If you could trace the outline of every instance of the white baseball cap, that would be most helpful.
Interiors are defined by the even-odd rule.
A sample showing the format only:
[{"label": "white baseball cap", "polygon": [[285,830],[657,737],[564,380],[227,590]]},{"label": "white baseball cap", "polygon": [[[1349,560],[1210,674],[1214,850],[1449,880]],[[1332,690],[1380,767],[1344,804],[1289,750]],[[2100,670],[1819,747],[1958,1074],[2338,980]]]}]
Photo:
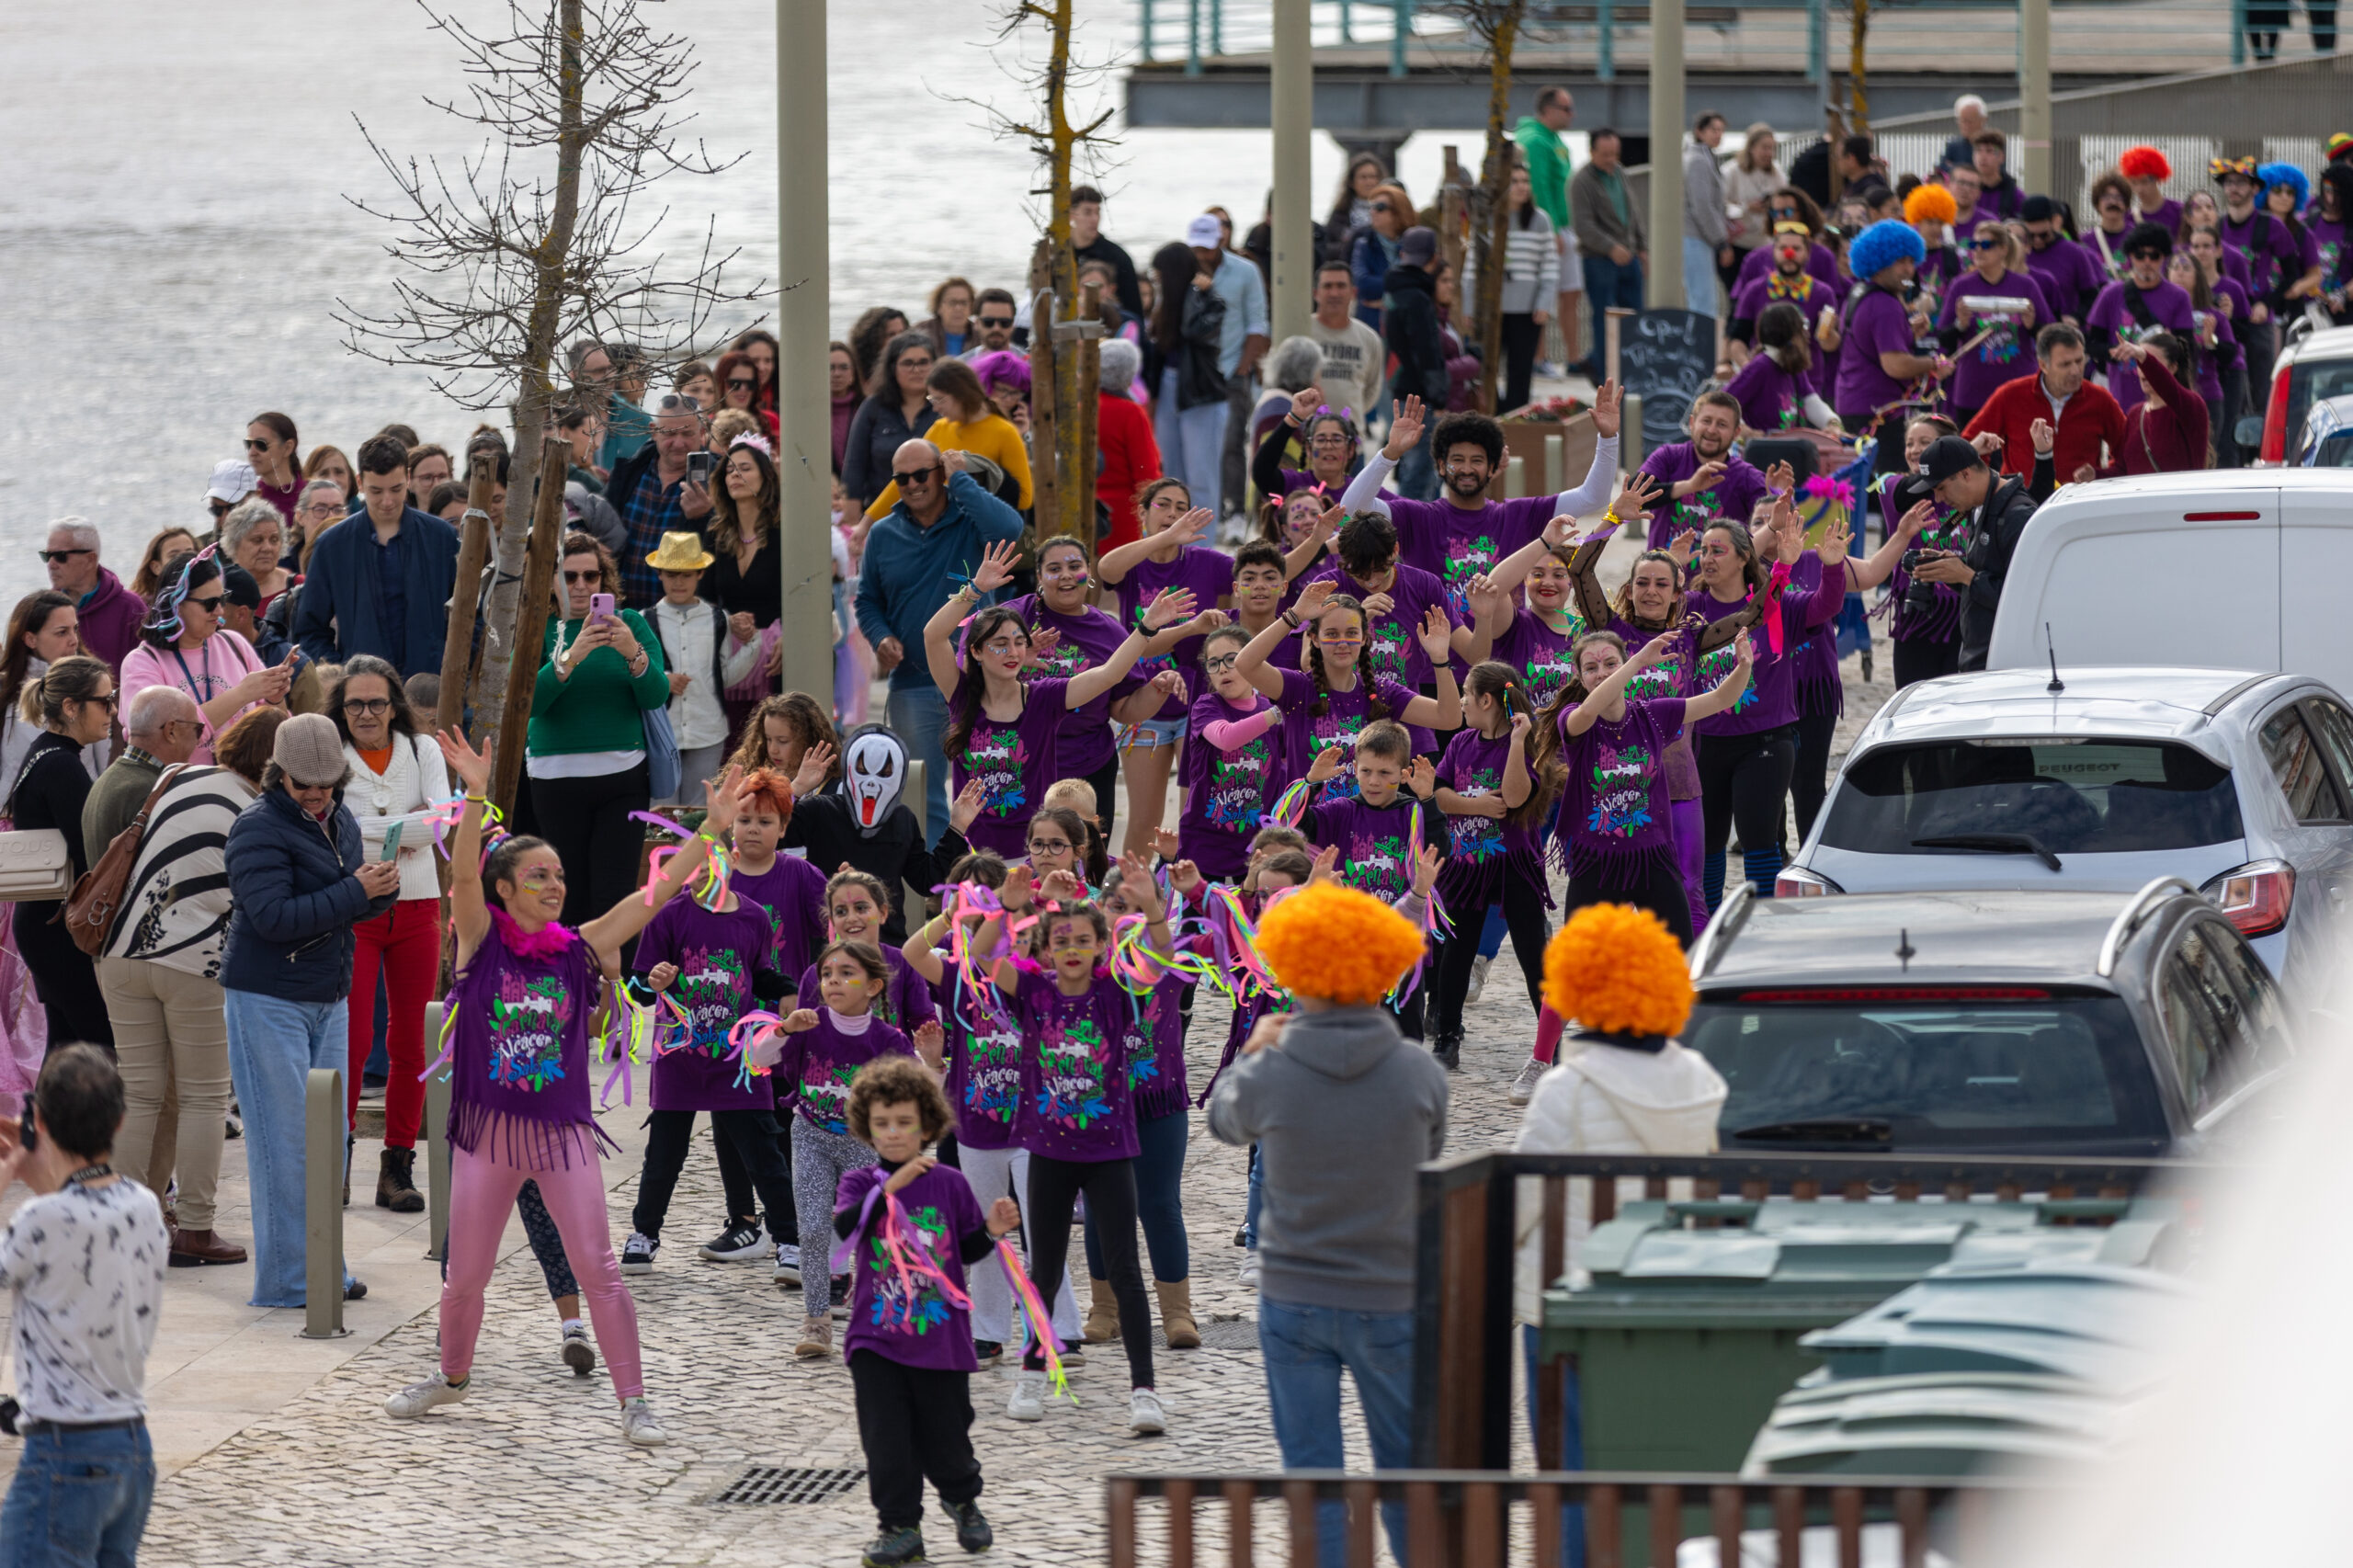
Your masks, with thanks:
[{"label": "white baseball cap", "polygon": [[207,493],[207,498],[234,504],[254,493],[257,486],[256,472],[246,461],[233,459],[221,461],[214,468]]},{"label": "white baseball cap", "polygon": [[1214,214],[1204,213],[1190,221],[1186,231],[1186,243],[1190,247],[1217,249],[1222,247],[1224,232],[1222,222]]}]

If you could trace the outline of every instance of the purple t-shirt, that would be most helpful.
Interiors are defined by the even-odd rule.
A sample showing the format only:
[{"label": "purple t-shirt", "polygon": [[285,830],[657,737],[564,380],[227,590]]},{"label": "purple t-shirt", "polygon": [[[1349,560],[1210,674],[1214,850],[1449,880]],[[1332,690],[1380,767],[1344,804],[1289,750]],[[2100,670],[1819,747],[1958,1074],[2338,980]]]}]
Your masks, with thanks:
[{"label": "purple t-shirt", "polygon": [[1675,848],[1664,778],[1664,756],[1683,728],[1684,701],[1678,699],[1628,701],[1618,723],[1598,718],[1580,735],[1567,733],[1565,710],[1559,716],[1567,783],[1559,820],[1573,879],[1619,889],[1641,885],[1650,862],[1673,857]]},{"label": "purple t-shirt", "polygon": [[[1700,720],[1695,727],[1700,735],[1729,735],[1771,731],[1795,722],[1796,715],[1792,675],[1784,657],[1774,654],[1765,628],[1760,624],[1749,629],[1753,663],[1747,686],[1733,708]],[[1737,663],[1732,642],[1698,657],[1687,687],[1691,694],[1711,691],[1732,674]],[[1704,588],[1693,589],[1687,597],[1686,608],[1710,623],[1745,609],[1745,599],[1722,603]],[[1796,629],[1797,607],[1786,595],[1781,604],[1786,641]]]},{"label": "purple t-shirt", "polygon": [[1916,352],[1913,331],[1904,301],[1884,289],[1870,286],[1847,312],[1836,396],[1830,402],[1850,432],[1868,428],[1875,411],[1905,396],[1907,383],[1889,375],[1881,366],[1881,356],[1887,353],[1910,354]]},{"label": "purple t-shirt", "polygon": [[[1759,500],[1768,494],[1764,473],[1736,453],[1728,452],[1722,460],[1725,471],[1713,486],[1657,506],[1649,523],[1649,549],[1664,549],[1680,531],[1702,529],[1718,519],[1727,519],[1746,527]],[[1663,494],[1673,484],[1689,480],[1703,464],[1692,442],[1685,441],[1661,447],[1647,456],[1639,472],[1655,479]]]},{"label": "purple t-shirt", "polygon": [[2139,213],[2133,220],[2134,223],[2152,223],[2163,229],[2169,236],[2178,234],[2183,214],[2183,207],[2180,201],[2168,198],[2160,201],[2155,208]]},{"label": "purple t-shirt", "polygon": [[1806,287],[1803,296],[1775,288],[1775,274],[1768,270],[1740,287],[1732,315],[1754,322],[1770,303],[1784,300],[1800,307],[1809,342],[1813,344],[1813,365],[1806,379],[1809,387],[1828,401],[1835,386],[1840,350],[1824,350],[1813,335],[1823,308],[1837,306],[1840,297],[1834,279],[1828,283],[1810,273],[1801,275]]},{"label": "purple t-shirt", "polygon": [[486,1148],[528,1168],[544,1169],[569,1161],[573,1137],[560,1130],[579,1126],[595,1131],[588,1081],[587,1024],[599,979],[589,948],[576,934],[557,952],[526,958],[508,949],[496,921],[469,960],[449,999],[457,1020],[453,1040],[452,1096],[447,1126],[451,1143],[471,1153]]},{"label": "purple t-shirt", "polygon": [[[878,1164],[842,1173],[835,1201],[835,1211],[857,1210],[862,1218],[846,1244],[852,1288],[843,1346],[845,1362],[863,1348],[904,1366],[971,1373],[978,1370],[968,1312],[930,1275],[902,1267],[883,1241],[887,1201],[881,1189],[892,1173]],[[919,1248],[955,1290],[969,1301],[961,1244],[976,1232],[985,1233],[985,1216],[961,1170],[936,1165],[887,1198],[898,1211],[901,1246]],[[992,1258],[978,1267],[1000,1267]]]},{"label": "purple t-shirt", "polygon": [[1340,852],[1337,869],[1345,884],[1391,903],[1411,891],[1413,842],[1417,820],[1425,835],[1444,821],[1437,812],[1425,812],[1410,792],[1401,789],[1385,806],[1369,806],[1359,797],[1312,805],[1300,823],[1301,831],[1317,846],[1338,846]]},{"label": "purple t-shirt", "polygon": [[[1434,665],[1419,642],[1419,631],[1429,607],[1444,608],[1450,626],[1461,627],[1465,616],[1454,608],[1446,586],[1432,574],[1401,562],[1393,571],[1392,584],[1384,590],[1370,589],[1335,564],[1314,574],[1336,582],[1337,592],[1353,596],[1361,602],[1376,591],[1386,593],[1392,602],[1387,613],[1370,618],[1362,667],[1415,693],[1434,680]],[[1416,753],[1436,750],[1435,735],[1423,726],[1410,726]]]},{"label": "purple t-shirt", "polygon": [[1084,1164],[1135,1157],[1139,1150],[1126,1057],[1130,1008],[1128,996],[1108,971],[1097,971],[1087,990],[1074,997],[1063,994],[1052,976],[1023,961],[1012,1002],[1022,1037],[1022,1093],[1017,1140],[1032,1154]]},{"label": "purple t-shirt", "polygon": [[[1505,819],[1476,814],[1443,815],[1450,838],[1450,854],[1438,880],[1441,895],[1460,881],[1451,876],[1458,869],[1482,871],[1499,860],[1518,859],[1533,864],[1537,842],[1529,827],[1509,825]],[[1509,733],[1492,738],[1467,725],[1454,734],[1436,769],[1436,784],[1471,800],[1501,796],[1510,743]]]},{"label": "purple t-shirt", "polygon": [[[2242,351],[2231,320],[2220,309],[2198,310],[2193,297],[2194,346],[2193,367],[2195,388],[2202,400],[2216,403],[2222,397],[2222,370],[2241,361]],[[2213,340],[2210,345],[2205,339],[2210,332]]]},{"label": "purple t-shirt", "polygon": [[[890,981],[872,1005],[872,1014],[878,1020],[908,1034],[922,1024],[938,1017],[930,984],[906,962],[901,950],[876,940],[873,945],[881,951],[890,971]],[[813,963],[800,971],[798,992],[803,1005],[813,1007],[821,1005],[818,971]]]},{"label": "purple t-shirt", "polygon": [[1325,782],[1316,798],[1328,802],[1355,798],[1358,789],[1354,775],[1354,738],[1370,720],[1369,702],[1376,695],[1387,710],[1387,717],[1399,720],[1415,693],[1385,676],[1376,676],[1369,683],[1361,677],[1350,690],[1327,689],[1322,693],[1324,713],[1313,712],[1320,695],[1313,674],[1285,668],[1279,671],[1285,720],[1280,729],[1287,747],[1286,775],[1291,781],[1305,778],[1317,750],[1338,744],[1344,754],[1340,771]]},{"label": "purple t-shirt", "polygon": [[[951,757],[951,799],[975,775],[983,779],[983,802],[966,836],[971,846],[1016,860],[1027,854],[1027,827],[1048,788],[1063,774],[1059,770],[1058,734],[1067,710],[1064,694],[1069,682],[1064,678],[1042,676],[1025,678],[1022,712],[1009,722],[992,720],[982,706],[961,750]],[[961,700],[965,682],[980,677],[968,671],[961,674],[951,705]]]},{"label": "purple t-shirt", "polygon": [[[1842,284],[1836,257],[1827,247],[1817,242],[1813,242],[1804,269],[1835,293]],[[1744,288],[1765,275],[1773,266],[1772,245],[1768,244],[1753,248],[1744,259],[1736,281],[1736,287]]]},{"label": "purple t-shirt", "polygon": [[2097,297],[2099,290],[2129,274],[2129,264],[2123,253],[2123,244],[2129,230],[2112,234],[2095,228],[2086,230],[2078,244],[2099,283],[2086,299],[2086,311]]},{"label": "purple t-shirt", "polygon": [[693,1033],[692,1044],[659,1054],[653,1066],[651,1104],[654,1110],[708,1111],[770,1108],[775,1101],[771,1075],[744,1076],[739,1062],[730,1057],[729,1033],[739,1018],[756,1006],[752,988],[756,972],[770,967],[774,948],[773,928],[765,907],[738,894],[734,912],[713,912],[683,896],[673,898],[652,918],[640,937],[632,963],[642,972],[666,961],[679,971],[665,995],[685,1012]]},{"label": "purple t-shirt", "polygon": [[[2087,331],[2105,329],[2118,341],[2139,341],[2159,327],[2187,341],[2195,332],[2193,307],[2188,292],[2165,280],[2148,290],[2139,290],[2128,280],[2109,285],[2101,294],[2085,321]],[[2120,405],[2128,410],[2144,399],[2136,368],[2129,361],[2110,363],[2107,368],[2109,390]],[[2127,302],[2127,290],[2133,290],[2146,303],[2154,326],[2143,327]]]},{"label": "purple t-shirt", "polygon": [[1134,1117],[1140,1121],[1182,1113],[1187,1109],[1188,1085],[1184,1044],[1183,996],[1187,983],[1181,975],[1164,973],[1147,996],[1134,997],[1127,1014],[1127,1074]]},{"label": "purple t-shirt", "polygon": [[[1791,669],[1800,713],[1843,713],[1843,686],[1838,668],[1835,627],[1827,620],[1818,625],[1806,625],[1802,615],[1791,618],[1785,630],[1786,657]],[[1816,591],[1823,586],[1825,570],[1817,551],[1806,550],[1792,567],[1786,596],[1793,609],[1817,603]],[[1844,579],[1843,567],[1830,578],[1834,586]]]},{"label": "purple t-shirt", "polygon": [[[1989,283],[1974,268],[1948,289],[1938,320],[1938,329],[1959,329],[1963,344],[1992,329],[1983,341],[1959,357],[1951,385],[1951,396],[1958,408],[1980,409],[2003,383],[2038,371],[2033,339],[2039,328],[2057,319],[2057,313],[2030,272],[2006,270],[1998,281]],[[1964,301],[1972,305],[1973,314],[1965,324],[1960,317]],[[2016,301],[2024,300],[2024,309],[2011,302],[1995,306],[1994,301]]]},{"label": "purple t-shirt", "polygon": [[2343,283],[2353,267],[2353,248],[2348,248],[2346,221],[2320,218],[2315,212],[2303,218],[2305,229],[2313,243],[2313,255],[2323,270],[2324,289],[2335,289]]},{"label": "purple t-shirt", "polygon": [[[1623,693],[1629,702],[1683,699],[1712,687],[1713,682],[1703,687],[1696,686],[1698,630],[1682,624],[1663,658],[1628,679]],[[1670,801],[1696,800],[1702,794],[1688,725],[1666,750],[1663,761],[1664,775]],[[1658,634],[1613,615],[1609,629],[1618,632],[1630,651],[1638,651]],[[1729,674],[1734,661],[1728,652],[1722,658],[1722,674]]]},{"label": "purple t-shirt", "polygon": [[[1911,575],[1900,563],[1893,570],[1888,592],[1893,605],[1889,634],[1894,641],[1951,642],[1958,636],[1961,601],[1959,588],[1948,584],[1934,584],[1935,603],[1917,613],[1907,607]],[[1938,506],[1937,519],[1918,535],[1910,549],[1936,549],[1965,553],[1973,534],[1973,512],[1956,513]],[[1891,535],[1899,530],[1903,508],[1895,495],[1895,487],[1907,476],[1889,473],[1877,481],[1885,531]]]},{"label": "purple t-shirt", "polygon": [[993,1150],[1012,1147],[1022,1089],[1021,1032],[990,986],[986,995],[976,995],[961,987],[953,966],[946,968],[934,992],[944,1031],[945,1091],[956,1120],[958,1143],[968,1148]]},{"label": "purple t-shirt", "polygon": [[731,888],[741,900],[766,908],[775,939],[774,957],[765,965],[788,977],[797,977],[812,963],[824,944],[828,926],[824,896],[828,875],[804,858],[779,854],[769,869],[755,874],[737,871],[731,880]]},{"label": "purple t-shirt", "polygon": [[[1055,642],[1036,665],[1039,675],[1067,679],[1103,664],[1125,642],[1126,634],[1118,619],[1090,605],[1073,617],[1053,611],[1040,596],[1031,594],[1006,604],[1034,631],[1050,629],[1056,633]],[[1056,760],[1063,777],[1088,778],[1114,756],[1117,744],[1108,710],[1113,703],[1131,694],[1141,683],[1132,674],[1076,710],[1067,710],[1058,733]]]},{"label": "purple t-shirt", "polygon": [[2070,242],[2062,234],[2045,249],[2036,250],[2029,245],[2027,257],[2028,269],[2042,286],[2045,299],[2056,314],[2079,319],[2108,279],[2097,261],[2079,244]]},{"label": "purple t-shirt", "polygon": [[2278,217],[2257,207],[2243,221],[2234,220],[2225,210],[2217,230],[2222,240],[2242,251],[2247,256],[2249,292],[2258,300],[2271,298],[2318,261],[2316,256],[2307,259],[2303,248]]},{"label": "purple t-shirt", "polygon": [[1768,437],[1802,424],[1802,400],[1813,392],[1810,375],[1802,379],[1783,369],[1769,353],[1760,352],[1755,353],[1724,387],[1724,391],[1740,403],[1743,425]]},{"label": "purple t-shirt", "polygon": [[[1182,546],[1174,561],[1162,562],[1147,558],[1139,563],[1116,585],[1120,626],[1131,630],[1142,630],[1142,614],[1160,593],[1177,588],[1192,593],[1196,613],[1217,607],[1222,598],[1230,599],[1234,568],[1231,558],[1208,546]],[[1188,684],[1196,680],[1203,637],[1188,637],[1167,653],[1138,662],[1135,678],[1146,681],[1165,669],[1186,671]],[[1163,721],[1180,719],[1187,714],[1189,699],[1171,694],[1154,718]]]},{"label": "purple t-shirt", "polygon": [[[1384,495],[1400,543],[1401,577],[1406,566],[1437,579],[1443,590],[1450,619],[1460,625],[1467,613],[1467,587],[1470,577],[1484,572],[1538,538],[1555,514],[1559,498],[1548,494],[1489,502],[1475,509],[1461,508],[1449,500],[1419,501]],[[1326,562],[1303,576],[1341,576],[1343,591],[1362,594],[1339,573],[1336,562]]]},{"label": "purple t-shirt", "polygon": [[1275,705],[1256,693],[1249,709],[1237,709],[1212,689],[1197,699],[1191,706],[1188,740],[1182,759],[1183,806],[1178,829],[1180,858],[1193,860],[1205,877],[1222,881],[1239,877],[1246,868],[1248,843],[1290,781],[1286,726],[1298,722],[1289,714],[1231,753],[1216,746],[1204,736],[1208,724],[1241,721]]},{"label": "purple t-shirt", "polygon": [[1567,629],[1557,632],[1538,614],[1523,606],[1517,608],[1511,624],[1495,639],[1489,657],[1510,666],[1518,674],[1530,699],[1540,709],[1549,704],[1574,680],[1575,673],[1571,649],[1586,630],[1584,620],[1573,611],[1566,612]]},{"label": "purple t-shirt", "polygon": [[835,1024],[831,1011],[821,1005],[813,1007],[819,1020],[813,1028],[783,1036],[783,1053],[771,1074],[779,1109],[789,1098],[797,1113],[815,1129],[840,1136],[847,1134],[847,1103],[849,1087],[860,1068],[889,1053],[913,1054],[906,1035],[871,1017],[863,1033],[847,1034]]}]

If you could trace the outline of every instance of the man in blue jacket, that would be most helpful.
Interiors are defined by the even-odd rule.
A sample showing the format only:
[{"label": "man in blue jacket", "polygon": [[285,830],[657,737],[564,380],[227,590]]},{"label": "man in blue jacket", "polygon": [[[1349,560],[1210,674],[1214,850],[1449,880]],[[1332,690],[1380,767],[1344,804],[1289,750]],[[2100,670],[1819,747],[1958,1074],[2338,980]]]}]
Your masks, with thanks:
[{"label": "man in blue jacket", "polygon": [[936,845],[948,819],[948,771],[941,741],[947,720],[947,695],[938,691],[920,653],[924,626],[978,566],[988,543],[1018,539],[1023,526],[1019,512],[986,492],[965,471],[965,453],[942,450],[920,437],[902,444],[893,455],[891,478],[898,483],[901,500],[870,528],[858,582],[856,612],[859,627],[876,652],[878,668],[891,676],[886,719],[912,756],[926,763],[926,847]]},{"label": "man in blue jacket", "polygon": [[362,653],[384,658],[405,675],[439,672],[459,546],[457,532],[446,521],[409,506],[405,448],[397,437],[380,435],[360,445],[358,456],[362,508],[328,528],[318,540],[300,595],[292,634],[305,654],[315,662],[337,664]]}]

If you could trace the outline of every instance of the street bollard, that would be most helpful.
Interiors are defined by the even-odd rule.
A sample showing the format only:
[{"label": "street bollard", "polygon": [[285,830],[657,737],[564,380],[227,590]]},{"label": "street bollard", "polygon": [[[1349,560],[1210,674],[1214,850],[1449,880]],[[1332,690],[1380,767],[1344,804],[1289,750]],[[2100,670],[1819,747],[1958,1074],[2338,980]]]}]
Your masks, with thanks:
[{"label": "street bollard", "polygon": [[1564,436],[1555,433],[1544,437],[1544,494],[1557,494],[1566,489]]},{"label": "street bollard", "polygon": [[1503,497],[1506,499],[1521,498],[1528,494],[1526,483],[1526,465],[1524,458],[1515,455],[1506,459]]},{"label": "street bollard", "polygon": [[[429,1228],[428,1259],[440,1260],[445,1255],[450,1204],[451,1165],[447,1129],[453,1068],[446,1064],[431,1073],[426,1079],[424,1117],[427,1145],[427,1185]],[[437,1052],[445,1014],[445,1001],[438,1000],[427,1003],[425,1015],[427,1049]]]},{"label": "street bollard", "polygon": [[305,1152],[306,1202],[305,1282],[306,1302],[303,1337],[322,1339],[343,1336],[343,1225],[342,1187],[347,1153],[342,1073],[334,1069],[313,1068],[306,1077]]},{"label": "street bollard", "polygon": [[1629,472],[1639,467],[1645,456],[1643,422],[1643,399],[1640,393],[1628,393],[1623,396],[1620,418],[1621,441],[1620,460],[1622,470]]},{"label": "street bollard", "polygon": [[[902,787],[901,799],[916,816],[919,838],[926,835],[927,824],[927,804],[926,795],[927,764],[919,759],[909,758],[906,778]],[[905,906],[910,912],[922,912],[926,906],[926,903],[932,895],[932,888],[908,885],[906,896],[911,900]],[[923,922],[915,920],[911,922],[910,928]]]}]

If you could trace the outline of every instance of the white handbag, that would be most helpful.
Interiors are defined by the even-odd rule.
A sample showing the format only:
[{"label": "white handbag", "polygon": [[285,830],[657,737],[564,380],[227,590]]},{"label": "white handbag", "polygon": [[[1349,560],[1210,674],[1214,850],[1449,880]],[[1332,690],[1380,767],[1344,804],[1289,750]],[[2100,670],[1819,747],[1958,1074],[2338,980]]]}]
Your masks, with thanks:
[{"label": "white handbag", "polygon": [[74,881],[66,841],[60,828],[16,830],[12,823],[14,795],[32,758],[28,757],[11,784],[5,807],[0,812],[0,903],[64,899],[70,892]]}]

